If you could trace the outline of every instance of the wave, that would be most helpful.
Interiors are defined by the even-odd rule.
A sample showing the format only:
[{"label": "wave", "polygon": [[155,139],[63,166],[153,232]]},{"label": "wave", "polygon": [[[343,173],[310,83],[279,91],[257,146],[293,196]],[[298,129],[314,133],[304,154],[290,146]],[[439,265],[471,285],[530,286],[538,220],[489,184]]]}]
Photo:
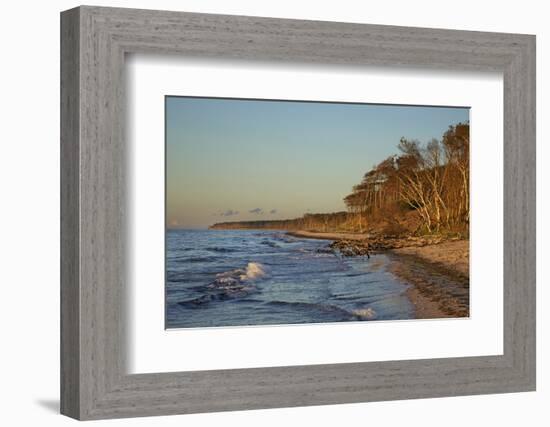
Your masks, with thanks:
[{"label": "wave", "polygon": [[365,308],[350,310],[331,304],[314,303],[304,302],[273,301],[272,301],[270,301],[267,305],[278,306],[286,306],[301,309],[309,310],[313,309],[318,311],[334,313],[335,314],[339,314],[345,318],[351,320],[374,320],[377,316],[375,310],[369,307]]},{"label": "wave", "polygon": [[267,270],[265,266],[260,263],[254,262],[249,262],[244,269],[236,269],[221,273],[216,274],[216,280],[212,283],[216,283],[225,284],[235,282],[242,282],[249,281],[261,278],[267,275]]},{"label": "wave", "polygon": [[245,276],[248,279],[254,279],[263,277],[267,275],[267,270],[265,266],[259,263],[251,262],[247,265]]},{"label": "wave", "polygon": [[230,253],[238,251],[236,250],[238,249],[223,247],[219,247],[216,246],[212,247],[206,247],[205,249],[209,251],[217,252],[222,253]]},{"label": "wave", "polygon": [[361,320],[372,320],[376,319],[377,315],[376,311],[369,307],[368,308],[356,309],[351,311],[352,314]]},{"label": "wave", "polygon": [[277,233],[272,237],[275,239],[282,242],[287,243],[294,243],[299,241],[299,240],[292,236],[288,234],[284,233]]},{"label": "wave", "polygon": [[201,308],[213,301],[223,301],[231,299],[243,298],[258,290],[254,283],[255,281],[264,277],[267,275],[267,268],[261,264],[256,262],[249,262],[244,269],[236,269],[216,274],[216,279],[207,285],[200,288],[204,293],[204,295],[188,300],[178,302],[179,305],[189,308]]},{"label": "wave", "polygon": [[269,246],[273,248],[279,248],[280,246],[276,243],[272,241],[266,239],[264,240],[263,240],[259,243],[261,244]]},{"label": "wave", "polygon": [[176,260],[177,263],[185,263],[189,262],[193,263],[208,262],[212,262],[217,261],[217,258],[212,256],[206,256],[204,257],[199,256],[195,257],[192,257]]},{"label": "wave", "polygon": [[325,312],[330,312],[339,313],[345,316],[350,315],[350,312],[342,308],[335,305],[330,304],[314,303],[305,302],[289,301],[283,301],[275,300],[267,303],[268,305],[273,306],[283,306],[295,308],[299,309],[312,310],[312,309]]}]

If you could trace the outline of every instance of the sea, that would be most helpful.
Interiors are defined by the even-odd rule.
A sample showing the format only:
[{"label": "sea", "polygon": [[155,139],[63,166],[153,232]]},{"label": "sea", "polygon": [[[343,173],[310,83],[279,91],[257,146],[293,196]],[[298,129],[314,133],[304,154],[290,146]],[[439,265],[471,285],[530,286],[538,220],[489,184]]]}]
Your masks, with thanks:
[{"label": "sea", "polygon": [[385,254],[373,254],[369,257],[344,257],[328,248],[329,240],[298,238],[281,231],[263,230],[198,230],[168,229],[166,237],[166,283],[165,296],[166,328],[191,328],[345,322],[409,319],[414,318],[414,308],[405,294],[408,286],[389,271],[390,257]]}]

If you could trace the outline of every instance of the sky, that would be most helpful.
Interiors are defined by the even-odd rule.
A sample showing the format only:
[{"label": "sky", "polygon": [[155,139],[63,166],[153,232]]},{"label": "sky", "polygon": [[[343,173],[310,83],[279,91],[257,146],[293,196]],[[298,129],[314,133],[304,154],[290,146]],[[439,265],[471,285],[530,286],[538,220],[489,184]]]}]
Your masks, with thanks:
[{"label": "sky", "polygon": [[418,140],[423,143],[435,138],[440,139],[449,125],[469,120],[469,108],[434,107],[361,104],[178,97],[168,96],[166,100],[166,218],[168,228],[206,228],[216,222],[297,218],[306,213],[336,212],[346,209],[343,199],[373,166],[398,151],[397,146],[401,137]]}]

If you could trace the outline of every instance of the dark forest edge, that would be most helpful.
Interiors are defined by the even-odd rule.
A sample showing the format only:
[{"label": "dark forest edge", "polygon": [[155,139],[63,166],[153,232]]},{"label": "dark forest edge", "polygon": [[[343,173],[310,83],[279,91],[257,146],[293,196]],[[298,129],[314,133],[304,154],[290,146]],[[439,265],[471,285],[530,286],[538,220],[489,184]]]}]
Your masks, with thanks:
[{"label": "dark forest edge", "polygon": [[329,213],[308,213],[299,218],[280,220],[239,221],[216,223],[209,229],[261,229],[316,232],[321,233],[358,233],[371,241],[383,239],[389,243],[389,239],[407,240],[418,245],[430,244],[433,240],[469,238],[469,123],[459,123],[449,127],[440,140],[434,139],[424,144],[416,140],[401,138],[397,146],[399,153],[391,156],[371,168],[344,199],[348,211]]}]

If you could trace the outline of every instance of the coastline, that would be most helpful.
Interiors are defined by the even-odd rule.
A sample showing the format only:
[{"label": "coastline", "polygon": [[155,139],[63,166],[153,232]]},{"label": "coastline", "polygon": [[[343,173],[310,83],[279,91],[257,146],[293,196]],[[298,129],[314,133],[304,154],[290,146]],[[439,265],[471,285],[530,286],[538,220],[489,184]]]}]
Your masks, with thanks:
[{"label": "coastline", "polygon": [[380,237],[370,239],[368,234],[310,232],[301,230],[288,232],[289,235],[296,237],[341,241],[345,245],[347,240],[352,245],[362,244],[370,246],[374,251],[384,253],[390,257],[390,272],[411,286],[405,292],[415,309],[415,318],[424,319],[469,317],[469,240],[447,239],[434,237],[424,238],[385,239]]},{"label": "coastline", "polygon": [[390,268],[390,272],[411,285],[406,293],[415,308],[417,318],[446,318],[469,317],[469,241],[461,240],[420,247],[409,247],[396,249],[389,251],[392,261]]},{"label": "coastline", "polygon": [[301,230],[296,231],[287,231],[286,235],[287,234],[294,237],[307,238],[326,240],[355,240],[353,241],[364,240],[370,237],[368,234],[356,233],[330,232],[317,232]]}]

